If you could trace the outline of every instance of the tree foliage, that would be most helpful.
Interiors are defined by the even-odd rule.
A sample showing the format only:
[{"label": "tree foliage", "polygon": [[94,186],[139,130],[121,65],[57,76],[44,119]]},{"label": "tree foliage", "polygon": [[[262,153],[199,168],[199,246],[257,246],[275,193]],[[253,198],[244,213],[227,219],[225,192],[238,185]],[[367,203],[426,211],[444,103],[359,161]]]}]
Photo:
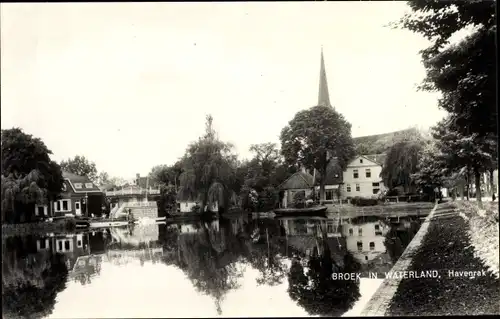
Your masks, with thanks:
[{"label": "tree foliage", "polygon": [[403,186],[406,193],[409,192],[412,186],[416,184],[411,176],[417,172],[419,160],[425,141],[419,135],[412,135],[400,140],[390,147],[387,153],[381,174],[385,184],[391,189],[398,186]]},{"label": "tree foliage", "polygon": [[[497,161],[496,147],[497,135],[497,120],[496,97],[497,84],[496,73],[496,2],[467,0],[461,1],[444,1],[417,0],[407,2],[413,12],[406,14],[396,25],[421,34],[431,41],[431,45],[421,52],[427,75],[420,89],[442,92],[438,105],[449,113],[448,123],[440,123],[437,128],[442,131],[440,135],[444,139],[442,153],[446,154],[446,150],[454,149],[457,153],[450,155],[447,162],[451,169],[461,169],[464,165],[472,169],[476,178],[477,197],[480,202],[480,173],[496,165]],[[460,31],[468,30],[471,32],[466,37],[457,43],[451,43],[451,39]],[[451,141],[451,145],[444,144]]]},{"label": "tree foliage", "polygon": [[298,112],[285,128],[281,132],[280,138],[281,142],[281,150],[286,162],[290,165],[299,165],[311,170],[315,169],[319,172],[320,192],[321,199],[325,199],[325,179],[321,177],[326,175],[326,170],[330,161],[334,158],[337,158],[340,168],[345,169],[349,162],[355,155],[354,145],[351,135],[351,125],[345,120],[343,116],[330,107],[320,106],[316,106],[309,109]]},{"label": "tree foliage", "polygon": [[76,155],[76,156],[65,161],[63,160],[60,164],[62,170],[78,175],[83,176],[87,176],[91,181],[96,182],[98,181],[97,169],[95,163],[91,162],[82,155]]},{"label": "tree foliage", "polygon": [[201,197],[201,206],[203,209],[207,205],[217,201],[220,207],[229,208],[232,192],[229,186],[235,178],[235,170],[237,163],[236,155],[232,154],[233,146],[229,143],[225,143],[219,139],[213,127],[213,118],[208,114],[206,122],[206,129],[205,134],[197,141],[190,144],[182,161],[182,166],[183,172],[180,177],[180,191],[186,194],[193,198]]},{"label": "tree foliage", "polygon": [[20,129],[14,128],[1,131],[1,159],[2,177],[1,181],[2,193],[2,220],[3,222],[8,214],[11,222],[23,220],[30,220],[34,212],[34,204],[42,204],[55,199],[60,195],[63,183],[63,179],[61,170],[58,164],[50,159],[51,152],[46,146],[42,140],[25,133]]},{"label": "tree foliage", "polygon": [[299,261],[293,260],[288,277],[289,286],[288,289],[289,296],[302,307],[311,315],[339,317],[351,308],[356,300],[360,297],[359,288],[359,284],[353,280],[334,280],[332,276],[334,272],[350,273],[359,271],[360,265],[351,254],[347,253],[344,258],[344,266],[337,265],[333,259],[327,243],[323,243],[325,248],[322,253],[313,255],[308,257],[307,264],[308,270],[306,271]]}]

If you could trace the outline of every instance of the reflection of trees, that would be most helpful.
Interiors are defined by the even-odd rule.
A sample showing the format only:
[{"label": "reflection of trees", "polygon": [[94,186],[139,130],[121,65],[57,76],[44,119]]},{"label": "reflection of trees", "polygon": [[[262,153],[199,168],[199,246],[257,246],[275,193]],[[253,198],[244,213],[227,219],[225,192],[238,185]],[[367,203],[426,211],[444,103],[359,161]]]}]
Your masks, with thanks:
[{"label": "reflection of trees", "polygon": [[360,265],[349,252],[344,256],[343,265],[335,264],[328,244],[325,239],[322,243],[323,250],[320,254],[316,249],[314,254],[308,258],[307,265],[307,272],[304,267],[298,260],[293,260],[290,271],[288,275],[288,281],[289,285],[288,292],[291,298],[307,311],[311,315],[340,316],[351,308],[360,295],[358,282],[350,280],[333,280],[332,275],[335,267],[339,273],[354,273],[359,271]]},{"label": "reflection of trees", "polygon": [[287,268],[284,262],[284,258],[280,255],[281,247],[279,238],[284,231],[275,220],[267,219],[260,219],[251,224],[247,225],[247,231],[253,231],[252,227],[258,228],[262,239],[251,247],[247,253],[246,258],[251,265],[260,272],[259,276],[257,279],[257,284],[262,285],[267,285],[272,286],[281,284],[286,274]]},{"label": "reflection of trees", "polygon": [[216,301],[217,311],[221,314],[220,304],[226,294],[230,289],[234,289],[238,287],[237,279],[243,276],[234,263],[236,259],[233,254],[225,249],[223,239],[219,234],[202,223],[199,232],[183,234],[179,237],[178,246],[180,254],[180,258],[179,267],[185,271],[195,287],[203,293],[213,296]]},{"label": "reflection of trees", "polygon": [[391,225],[390,229],[385,236],[384,244],[390,257],[392,262],[395,263],[400,257],[403,253],[405,249],[418,231],[420,226],[420,223],[416,221],[411,221],[409,227],[405,227],[404,229],[398,229],[398,225]]},{"label": "reflection of trees", "polygon": [[3,299],[2,303],[4,316],[10,318],[40,318],[49,315],[52,311],[55,304],[56,295],[65,288],[68,271],[62,254],[47,251],[35,254],[19,254],[16,246],[14,249],[4,249],[2,253],[2,264],[3,276],[2,281],[3,293],[2,291]]}]

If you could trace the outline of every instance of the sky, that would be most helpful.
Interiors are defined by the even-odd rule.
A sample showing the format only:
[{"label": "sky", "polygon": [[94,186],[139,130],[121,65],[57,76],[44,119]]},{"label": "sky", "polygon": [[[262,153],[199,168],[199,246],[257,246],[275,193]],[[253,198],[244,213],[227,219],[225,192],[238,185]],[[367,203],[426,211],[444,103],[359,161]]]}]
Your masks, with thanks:
[{"label": "sky", "polygon": [[1,129],[20,127],[27,133],[41,138],[53,153],[53,159],[58,161],[81,154],[96,163],[98,170],[124,178],[147,174],[155,164],[172,164],[183,155],[188,144],[203,134],[206,114],[213,114],[215,127],[221,139],[233,143],[240,158],[250,158],[249,145],[271,141],[279,144],[279,133],[297,112],[317,105],[321,46],[323,47],[331,104],[352,123],[352,137],[383,133],[415,126],[426,128],[433,125],[446,114],[437,107],[437,93],[419,92],[415,89],[426,74],[418,51],[428,46],[428,42],[420,35],[387,27],[388,23],[399,19],[408,8],[405,2],[218,2],[126,3],[49,3],[1,4]]}]

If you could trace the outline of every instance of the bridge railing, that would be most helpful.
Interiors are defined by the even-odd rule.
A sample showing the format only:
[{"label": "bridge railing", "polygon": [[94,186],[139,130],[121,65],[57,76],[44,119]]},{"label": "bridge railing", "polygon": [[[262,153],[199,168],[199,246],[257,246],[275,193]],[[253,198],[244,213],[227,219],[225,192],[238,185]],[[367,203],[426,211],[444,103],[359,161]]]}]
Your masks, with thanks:
[{"label": "bridge railing", "polygon": [[125,189],[114,191],[107,191],[105,192],[106,196],[115,196],[134,195],[143,195],[147,194],[154,195],[160,194],[160,190],[158,189],[141,189],[131,188],[129,189]]}]

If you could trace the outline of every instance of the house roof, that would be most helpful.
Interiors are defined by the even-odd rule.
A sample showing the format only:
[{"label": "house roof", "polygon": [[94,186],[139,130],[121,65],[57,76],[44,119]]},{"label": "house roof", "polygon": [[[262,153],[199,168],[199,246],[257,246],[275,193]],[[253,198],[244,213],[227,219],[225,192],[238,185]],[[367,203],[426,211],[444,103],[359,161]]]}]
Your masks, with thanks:
[{"label": "house roof", "polygon": [[[81,193],[88,192],[93,192],[100,191],[100,188],[95,185],[87,176],[81,176],[67,171],[63,171],[62,173],[63,177],[69,181],[71,186],[75,192]],[[77,183],[81,183],[83,184],[83,188],[79,189],[75,189],[74,184]],[[92,188],[88,188],[84,186],[88,183],[92,183]]]},{"label": "house roof", "polygon": [[312,188],[313,186],[313,176],[307,173],[301,171],[295,173],[282,183],[279,187],[279,189],[283,190],[292,189],[305,189]]},{"label": "house roof", "polygon": [[384,153],[379,153],[381,154],[361,155],[364,157],[382,166],[383,166],[385,162],[386,154]]},{"label": "house roof", "polygon": [[375,154],[376,153],[382,153],[386,151],[393,145],[395,140],[415,133],[418,131],[414,128],[407,129],[380,134],[363,136],[353,138],[354,143],[358,152]]}]

